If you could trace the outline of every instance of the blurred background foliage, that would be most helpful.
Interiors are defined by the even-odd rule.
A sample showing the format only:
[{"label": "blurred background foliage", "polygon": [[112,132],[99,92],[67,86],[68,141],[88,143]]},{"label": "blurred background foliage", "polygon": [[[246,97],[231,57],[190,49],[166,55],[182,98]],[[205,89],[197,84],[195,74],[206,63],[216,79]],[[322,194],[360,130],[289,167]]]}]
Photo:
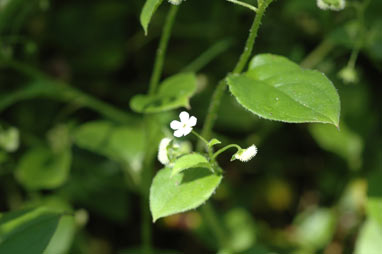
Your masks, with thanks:
[{"label": "blurred background foliage", "polygon": [[[0,0],[0,212],[0,253],[27,253],[16,244],[36,241],[49,242],[45,254],[85,253],[94,254],[139,253],[142,211],[139,196],[146,183],[142,182],[146,158],[155,156],[158,139],[169,134],[168,125],[177,112],[157,114],[149,121],[131,111],[129,101],[136,93],[146,93],[158,41],[169,4],[164,3],[155,14],[146,37],[139,23],[139,16],[144,0]],[[381,100],[382,42],[382,0],[348,0],[346,10],[338,12],[323,11],[317,8],[315,0],[277,0],[267,10],[254,53],[273,53],[283,55],[307,68],[315,68],[326,73],[336,86],[341,99],[341,116],[340,131],[328,125],[316,124],[284,124],[260,119],[241,108],[227,92],[213,132],[219,139],[247,146],[253,143],[259,147],[259,155],[249,163],[229,163],[230,155],[220,161],[225,177],[212,199],[237,253],[257,254],[276,253],[315,254],[378,254],[382,246],[382,104]],[[199,118],[199,128],[205,116],[212,92],[218,81],[232,68],[240,53],[252,19],[250,11],[221,0],[188,0],[181,5],[170,43],[164,70],[165,77],[186,70],[196,70],[198,74],[198,91],[191,101],[191,113]],[[169,250],[155,253],[214,253],[218,245],[196,210],[164,218],[152,225],[154,248]],[[349,58],[359,50],[359,57],[349,64]],[[51,241],[46,236],[55,232]],[[157,162],[150,167],[161,168]]]}]

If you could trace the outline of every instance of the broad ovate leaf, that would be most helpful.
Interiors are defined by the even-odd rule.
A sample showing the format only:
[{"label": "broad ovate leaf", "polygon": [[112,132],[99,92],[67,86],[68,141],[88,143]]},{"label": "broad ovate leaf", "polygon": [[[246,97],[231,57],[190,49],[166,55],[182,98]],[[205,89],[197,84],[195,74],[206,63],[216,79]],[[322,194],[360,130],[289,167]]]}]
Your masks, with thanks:
[{"label": "broad ovate leaf", "polygon": [[13,212],[0,215],[0,253],[5,254],[18,254],[22,253],[35,254],[39,254],[43,253],[56,230],[58,224],[61,217],[61,214],[42,208],[32,209]]},{"label": "broad ovate leaf", "polygon": [[207,168],[193,168],[192,170],[188,170],[181,174],[176,174],[173,178],[170,177],[172,169],[170,168],[164,168],[159,171],[154,178],[150,190],[150,208],[154,223],[159,218],[186,211],[197,208],[210,198],[210,197],[221,182],[222,176],[214,174]]},{"label": "broad ovate leaf", "polygon": [[146,0],[146,1],[141,12],[140,19],[141,24],[144,30],[146,35],[147,35],[148,31],[148,27],[152,17],[155,12],[160,5],[163,1],[164,0]]},{"label": "broad ovate leaf", "polygon": [[245,108],[257,115],[266,119],[292,123],[314,122],[329,123],[338,126],[339,122],[340,108],[340,101],[336,90],[332,83],[324,74],[317,71],[303,69],[296,64],[284,57],[270,54],[261,54],[252,59],[249,69],[246,73],[238,75],[230,75],[227,80],[230,90],[240,104]]},{"label": "broad ovate leaf", "polygon": [[137,95],[133,97],[130,104],[131,108],[135,111],[141,113],[156,113],[170,110],[175,109],[180,107],[184,107],[189,108],[189,100],[196,90],[197,80],[195,74],[191,73],[183,73],[171,77],[162,82],[159,87],[157,94],[153,95]]},{"label": "broad ovate leaf", "polygon": [[197,153],[192,153],[194,154],[188,154],[181,157],[174,162],[174,165],[172,169],[171,176],[172,177],[177,174],[187,169],[192,168],[204,166],[209,167],[209,163],[207,159],[203,156],[202,155]]}]

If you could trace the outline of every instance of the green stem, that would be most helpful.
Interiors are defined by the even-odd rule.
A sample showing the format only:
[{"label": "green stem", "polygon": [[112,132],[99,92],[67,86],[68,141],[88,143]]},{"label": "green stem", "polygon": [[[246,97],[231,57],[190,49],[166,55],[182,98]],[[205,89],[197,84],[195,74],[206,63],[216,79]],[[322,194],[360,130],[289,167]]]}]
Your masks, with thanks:
[{"label": "green stem", "polygon": [[[262,19],[266,9],[273,0],[268,0],[260,3],[257,13],[255,17],[251,28],[250,33],[243,51],[233,71],[233,73],[237,74],[242,72],[250,57],[252,53],[254,45]],[[203,128],[202,132],[202,136],[209,140],[211,134],[212,128],[217,117],[217,113],[220,105],[221,100],[226,88],[226,82],[223,78],[219,83],[214,92],[208,111]],[[201,143],[198,144],[198,149],[201,149]]]},{"label": "green stem", "polygon": [[154,66],[150,82],[149,93],[149,94],[153,94],[155,93],[161,77],[163,69],[164,61],[168,45],[168,44],[172,29],[175,19],[179,6],[175,5],[172,5],[170,10],[167,16],[163,29],[159,45],[157,50],[156,55]]},{"label": "green stem", "polygon": [[272,1],[273,0],[267,0],[263,2],[262,2],[259,7],[258,9],[251,28],[250,33],[243,51],[238,62],[235,67],[233,71],[234,74],[241,73],[245,67],[252,53],[255,41],[257,37],[259,28],[261,24],[262,19],[266,9]]},{"label": "green stem", "polygon": [[203,142],[205,143],[208,148],[209,143],[208,142],[208,141],[195,131],[193,130],[192,129],[192,134],[193,134]]},{"label": "green stem", "polygon": [[325,39],[300,63],[301,67],[310,69],[314,67],[322,61],[329,53],[334,47],[334,43],[329,39]]},{"label": "green stem", "polygon": [[231,46],[233,41],[230,39],[225,39],[220,41],[213,45],[209,48],[203,53],[184,68],[183,68],[181,72],[197,72],[199,71],[213,60],[218,56],[225,51]]},{"label": "green stem", "polygon": [[367,8],[371,1],[372,0],[366,0],[360,5],[362,6],[357,7],[359,27],[360,27],[357,35],[358,39],[356,42],[351,54],[351,55],[347,64],[347,67],[354,69],[360,51],[362,47],[365,40],[365,34],[366,30],[364,22],[364,18],[365,12]]},{"label": "green stem", "polygon": [[[234,75],[235,74],[241,73],[246,65],[252,53],[255,41],[257,36],[261,21],[266,9],[273,0],[266,0],[264,1],[259,1],[259,7],[251,28],[250,33],[243,51],[238,62],[235,67],[233,71]],[[209,107],[205,122],[203,127],[202,134],[206,139],[210,139],[212,128],[216,118],[220,103],[226,87],[225,78],[221,81],[220,81],[214,92],[211,103]],[[224,229],[220,223],[219,224],[218,218],[208,203],[206,205],[202,206],[201,210],[202,214],[208,225],[211,229],[219,242],[219,245],[229,253],[229,242]],[[202,150],[200,141],[198,145],[198,150]]]},{"label": "green stem", "polygon": [[[146,155],[142,177],[142,191],[141,198],[142,220],[141,230],[142,246],[142,250],[143,254],[149,254],[153,253],[152,242],[152,228],[151,217],[149,207],[149,190],[152,178],[153,178],[154,158],[153,154],[156,152],[156,147],[152,152],[146,151]],[[162,73],[166,52],[172,29],[179,6],[172,5],[165,22],[157,51],[153,70],[150,81],[149,94],[153,94],[156,92]],[[146,141],[147,147],[152,147],[151,142],[157,137],[152,137],[150,131],[146,131],[147,140]],[[150,126],[150,122],[151,116],[145,116],[146,126]]]},{"label": "green stem", "polygon": [[77,103],[78,105],[85,106],[96,111],[105,117],[113,120],[117,122],[126,123],[131,122],[132,118],[123,111],[94,97],[80,91],[63,82],[54,80],[52,78],[36,69],[16,61],[2,59],[1,64],[23,73],[32,78],[37,80],[37,82],[44,82],[48,89],[36,89],[30,92],[23,90],[17,91],[4,98],[0,106],[0,111],[4,110],[7,107],[21,100],[30,99],[37,97],[45,97],[54,98],[58,100],[67,102],[70,101]]},{"label": "green stem", "polygon": [[222,148],[213,154],[212,158],[214,161],[216,157],[220,154],[231,148],[237,148],[239,150],[243,149],[239,146],[235,144],[231,144],[229,145],[228,145]]},{"label": "green stem", "polygon": [[216,237],[219,244],[225,251],[225,253],[231,253],[229,245],[229,239],[227,238],[224,230],[217,218],[218,218],[212,206],[207,202],[205,205],[201,206],[200,210],[206,223]]}]

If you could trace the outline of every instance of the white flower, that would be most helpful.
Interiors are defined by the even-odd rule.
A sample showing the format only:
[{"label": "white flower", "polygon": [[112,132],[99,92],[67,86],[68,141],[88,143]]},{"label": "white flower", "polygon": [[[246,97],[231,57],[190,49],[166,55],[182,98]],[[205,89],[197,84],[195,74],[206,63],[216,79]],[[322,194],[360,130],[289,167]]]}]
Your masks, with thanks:
[{"label": "white flower", "polygon": [[168,2],[174,5],[178,5],[184,0],[168,0]]},{"label": "white flower", "polygon": [[174,136],[176,137],[180,137],[188,135],[192,130],[192,126],[193,128],[195,126],[197,122],[197,118],[193,116],[190,117],[188,113],[184,111],[180,113],[179,117],[181,121],[180,122],[176,120],[172,121],[170,124],[171,129],[175,130],[174,132]]},{"label": "white flower", "polygon": [[345,0],[317,0],[317,5],[320,9],[324,10],[328,10],[329,9],[335,11],[339,11],[344,9],[346,4]]},{"label": "white flower", "polygon": [[159,146],[158,157],[157,155],[159,161],[164,165],[166,165],[170,163],[168,152],[167,148],[172,140],[169,138],[163,138],[160,142]]},{"label": "white flower", "polygon": [[257,153],[257,147],[254,145],[251,146],[246,149],[243,149],[239,151],[235,154],[234,153],[233,159],[237,159],[243,162],[246,162],[252,159]]}]

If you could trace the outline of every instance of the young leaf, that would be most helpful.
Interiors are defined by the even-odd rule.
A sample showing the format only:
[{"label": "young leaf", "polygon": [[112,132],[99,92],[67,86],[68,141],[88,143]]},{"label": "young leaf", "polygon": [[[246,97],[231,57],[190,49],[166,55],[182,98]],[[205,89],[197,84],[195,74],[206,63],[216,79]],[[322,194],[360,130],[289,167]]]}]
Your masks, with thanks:
[{"label": "young leaf", "polygon": [[221,140],[220,142],[219,140],[214,138],[215,139],[210,140],[208,144],[209,147],[212,147],[216,145],[221,144]]},{"label": "young leaf", "polygon": [[210,198],[221,181],[222,177],[223,176],[214,174],[206,168],[195,168],[192,170],[185,171],[184,174],[178,174],[171,178],[170,179],[171,168],[165,168],[160,170],[154,178],[150,190],[150,208],[154,223],[159,218],[186,211],[197,208],[197,207]]},{"label": "young leaf", "polygon": [[65,183],[69,175],[72,156],[69,148],[59,153],[55,153],[45,147],[37,147],[26,153],[21,159],[15,172],[17,180],[25,187],[29,189],[53,189],[58,187]]},{"label": "young leaf", "polygon": [[281,56],[266,54],[261,54],[252,59],[249,69],[246,73],[238,75],[230,75],[227,80],[230,90],[240,104],[245,108],[257,115],[267,119],[293,123],[312,122],[331,123],[338,127],[340,111],[340,104],[339,97],[335,88],[329,79],[323,74],[317,71],[302,69],[296,64]]},{"label": "young leaf", "polygon": [[59,213],[47,211],[46,209],[36,209],[34,210],[29,210],[13,212],[5,214],[1,217],[0,224],[0,253],[5,254],[14,254],[25,253],[27,249],[27,254],[39,254],[43,253],[55,231],[61,216]]},{"label": "young leaf", "polygon": [[153,15],[163,0],[146,0],[140,16],[140,21],[142,26],[144,30],[146,35],[147,35],[148,31],[148,26],[150,22]]},{"label": "young leaf", "polygon": [[188,154],[183,156],[176,160],[174,165],[172,169],[171,176],[172,177],[177,174],[187,169],[192,168],[204,166],[209,166],[209,162],[208,161],[205,157],[200,154],[196,153],[192,153],[194,154]]},{"label": "young leaf", "polygon": [[141,113],[156,113],[170,110],[175,109],[180,107],[184,107],[189,108],[189,100],[196,90],[196,78],[195,74],[191,73],[183,73],[171,77],[162,82],[160,86],[157,94],[153,95],[137,95],[133,97],[130,104],[131,108],[135,111]]}]

